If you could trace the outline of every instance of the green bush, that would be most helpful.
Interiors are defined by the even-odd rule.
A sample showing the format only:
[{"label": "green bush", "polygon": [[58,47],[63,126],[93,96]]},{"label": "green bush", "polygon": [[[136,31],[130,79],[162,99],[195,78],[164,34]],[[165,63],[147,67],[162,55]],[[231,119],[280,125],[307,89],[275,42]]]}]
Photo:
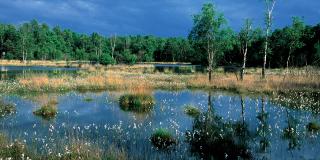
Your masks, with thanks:
[{"label": "green bush", "polygon": [[152,96],[143,94],[128,94],[121,96],[119,100],[120,106],[123,110],[127,111],[131,111],[142,112],[148,111],[154,106],[155,102],[154,98]]},{"label": "green bush", "polygon": [[129,65],[135,64],[137,60],[137,56],[131,53],[130,50],[125,50],[123,53],[123,59],[126,64],[131,64]]},{"label": "green bush", "polygon": [[159,129],[158,129],[152,134],[151,139],[152,144],[158,148],[162,149],[167,148],[176,143],[176,141],[172,135],[168,130],[161,128]]},{"label": "green bush", "polygon": [[100,58],[100,63],[104,65],[111,65],[116,64],[116,63],[115,59],[111,57],[111,55],[107,53],[108,54],[103,54]]}]

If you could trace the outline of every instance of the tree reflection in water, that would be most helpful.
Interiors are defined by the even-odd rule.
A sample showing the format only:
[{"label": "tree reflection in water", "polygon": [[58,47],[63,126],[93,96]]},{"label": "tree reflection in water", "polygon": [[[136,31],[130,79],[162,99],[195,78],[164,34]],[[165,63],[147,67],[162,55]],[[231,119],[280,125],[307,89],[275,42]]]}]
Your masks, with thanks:
[{"label": "tree reflection in water", "polygon": [[248,144],[249,136],[242,137],[243,134],[249,133],[247,126],[244,121],[244,119],[239,123],[224,122],[220,116],[216,115],[214,109],[212,105],[212,99],[211,92],[209,92],[208,99],[208,108],[207,112],[201,113],[201,115],[194,119],[192,131],[187,131],[187,138],[190,144],[191,152],[199,156],[204,159],[239,159],[237,158],[250,159],[251,157],[251,153]]}]

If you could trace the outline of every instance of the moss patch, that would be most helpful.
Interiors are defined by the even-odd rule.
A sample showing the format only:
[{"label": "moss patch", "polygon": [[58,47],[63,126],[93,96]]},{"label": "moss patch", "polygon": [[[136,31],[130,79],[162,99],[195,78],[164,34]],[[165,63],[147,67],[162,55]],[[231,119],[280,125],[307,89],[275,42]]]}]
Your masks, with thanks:
[{"label": "moss patch", "polygon": [[200,115],[200,112],[198,108],[194,106],[190,105],[186,105],[188,106],[185,106],[184,111],[186,114],[192,117],[196,117]]}]

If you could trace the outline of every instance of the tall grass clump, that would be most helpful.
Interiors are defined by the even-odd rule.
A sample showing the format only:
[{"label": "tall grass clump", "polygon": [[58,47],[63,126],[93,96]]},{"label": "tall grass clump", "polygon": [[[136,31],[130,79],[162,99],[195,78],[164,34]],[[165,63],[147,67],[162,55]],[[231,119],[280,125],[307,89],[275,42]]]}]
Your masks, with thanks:
[{"label": "tall grass clump", "polygon": [[[86,159],[94,160],[98,160],[102,159],[103,153],[101,152],[103,151],[98,148],[94,146],[88,145],[88,143],[81,142],[77,141],[76,143],[76,141],[74,142],[68,146],[67,153],[66,153],[59,159],[64,160],[88,160]],[[52,159],[59,158],[57,157],[53,157]]]},{"label": "tall grass clump", "polygon": [[150,95],[144,94],[124,94],[126,95],[122,95],[119,100],[120,106],[123,110],[127,111],[131,111],[144,112],[148,111],[154,106],[155,102],[154,98]]},{"label": "tall grass clump", "polygon": [[0,100],[0,117],[5,117],[3,116],[10,115],[16,113],[16,108],[14,104],[6,103],[4,101]]},{"label": "tall grass clump", "polygon": [[52,100],[53,101],[50,101],[37,110],[33,112],[35,115],[43,117],[45,119],[50,119],[54,118],[57,114],[57,106],[56,108],[57,102]]},{"label": "tall grass clump", "polygon": [[18,141],[16,141],[13,143],[11,143],[8,141],[6,136],[0,133],[0,159],[10,159],[17,160],[24,159],[28,159],[30,158],[26,155],[28,154],[27,151],[25,144],[22,143]]},{"label": "tall grass clump", "polygon": [[158,148],[162,149],[167,148],[176,143],[176,141],[172,134],[167,130],[162,128],[158,129],[152,134],[152,135],[150,139],[151,139],[152,144]]},{"label": "tall grass clump", "polygon": [[184,112],[188,115],[192,117],[196,117],[200,115],[200,113],[201,113],[197,107],[190,105],[186,105],[184,109]]}]

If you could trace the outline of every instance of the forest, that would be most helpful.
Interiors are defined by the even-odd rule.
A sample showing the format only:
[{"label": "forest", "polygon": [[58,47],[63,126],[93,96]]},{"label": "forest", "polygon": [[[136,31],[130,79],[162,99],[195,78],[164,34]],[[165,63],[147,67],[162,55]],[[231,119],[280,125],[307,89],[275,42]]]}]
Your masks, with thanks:
[{"label": "forest", "polygon": [[[108,37],[95,33],[89,35],[76,33],[68,29],[62,29],[58,26],[51,28],[45,23],[41,24],[35,20],[17,26],[9,24],[0,24],[0,51],[2,59],[33,60],[83,60],[95,62],[103,64],[134,64],[138,62],[188,62],[205,65],[207,63],[206,54],[198,51],[189,38],[181,37],[174,37],[166,38],[149,35],[119,36],[115,34]],[[281,29],[275,29],[270,36],[270,48],[268,58],[268,67],[274,68],[285,67],[285,63],[289,53],[290,34],[289,30],[297,25],[301,28],[297,32],[301,35],[298,40],[300,41],[300,45],[291,55],[290,62],[291,66],[320,65],[320,23],[314,26],[306,25],[300,18],[294,17],[291,25]],[[216,65],[237,65],[241,63],[242,59],[242,55],[240,51],[240,39],[241,31],[238,32],[230,30],[231,35],[231,39],[228,43],[229,48],[219,58]],[[248,66],[255,67],[260,66],[262,62],[262,54],[264,42],[264,35],[261,28],[254,28],[253,32],[251,45],[248,48],[248,58],[247,60]]]}]

